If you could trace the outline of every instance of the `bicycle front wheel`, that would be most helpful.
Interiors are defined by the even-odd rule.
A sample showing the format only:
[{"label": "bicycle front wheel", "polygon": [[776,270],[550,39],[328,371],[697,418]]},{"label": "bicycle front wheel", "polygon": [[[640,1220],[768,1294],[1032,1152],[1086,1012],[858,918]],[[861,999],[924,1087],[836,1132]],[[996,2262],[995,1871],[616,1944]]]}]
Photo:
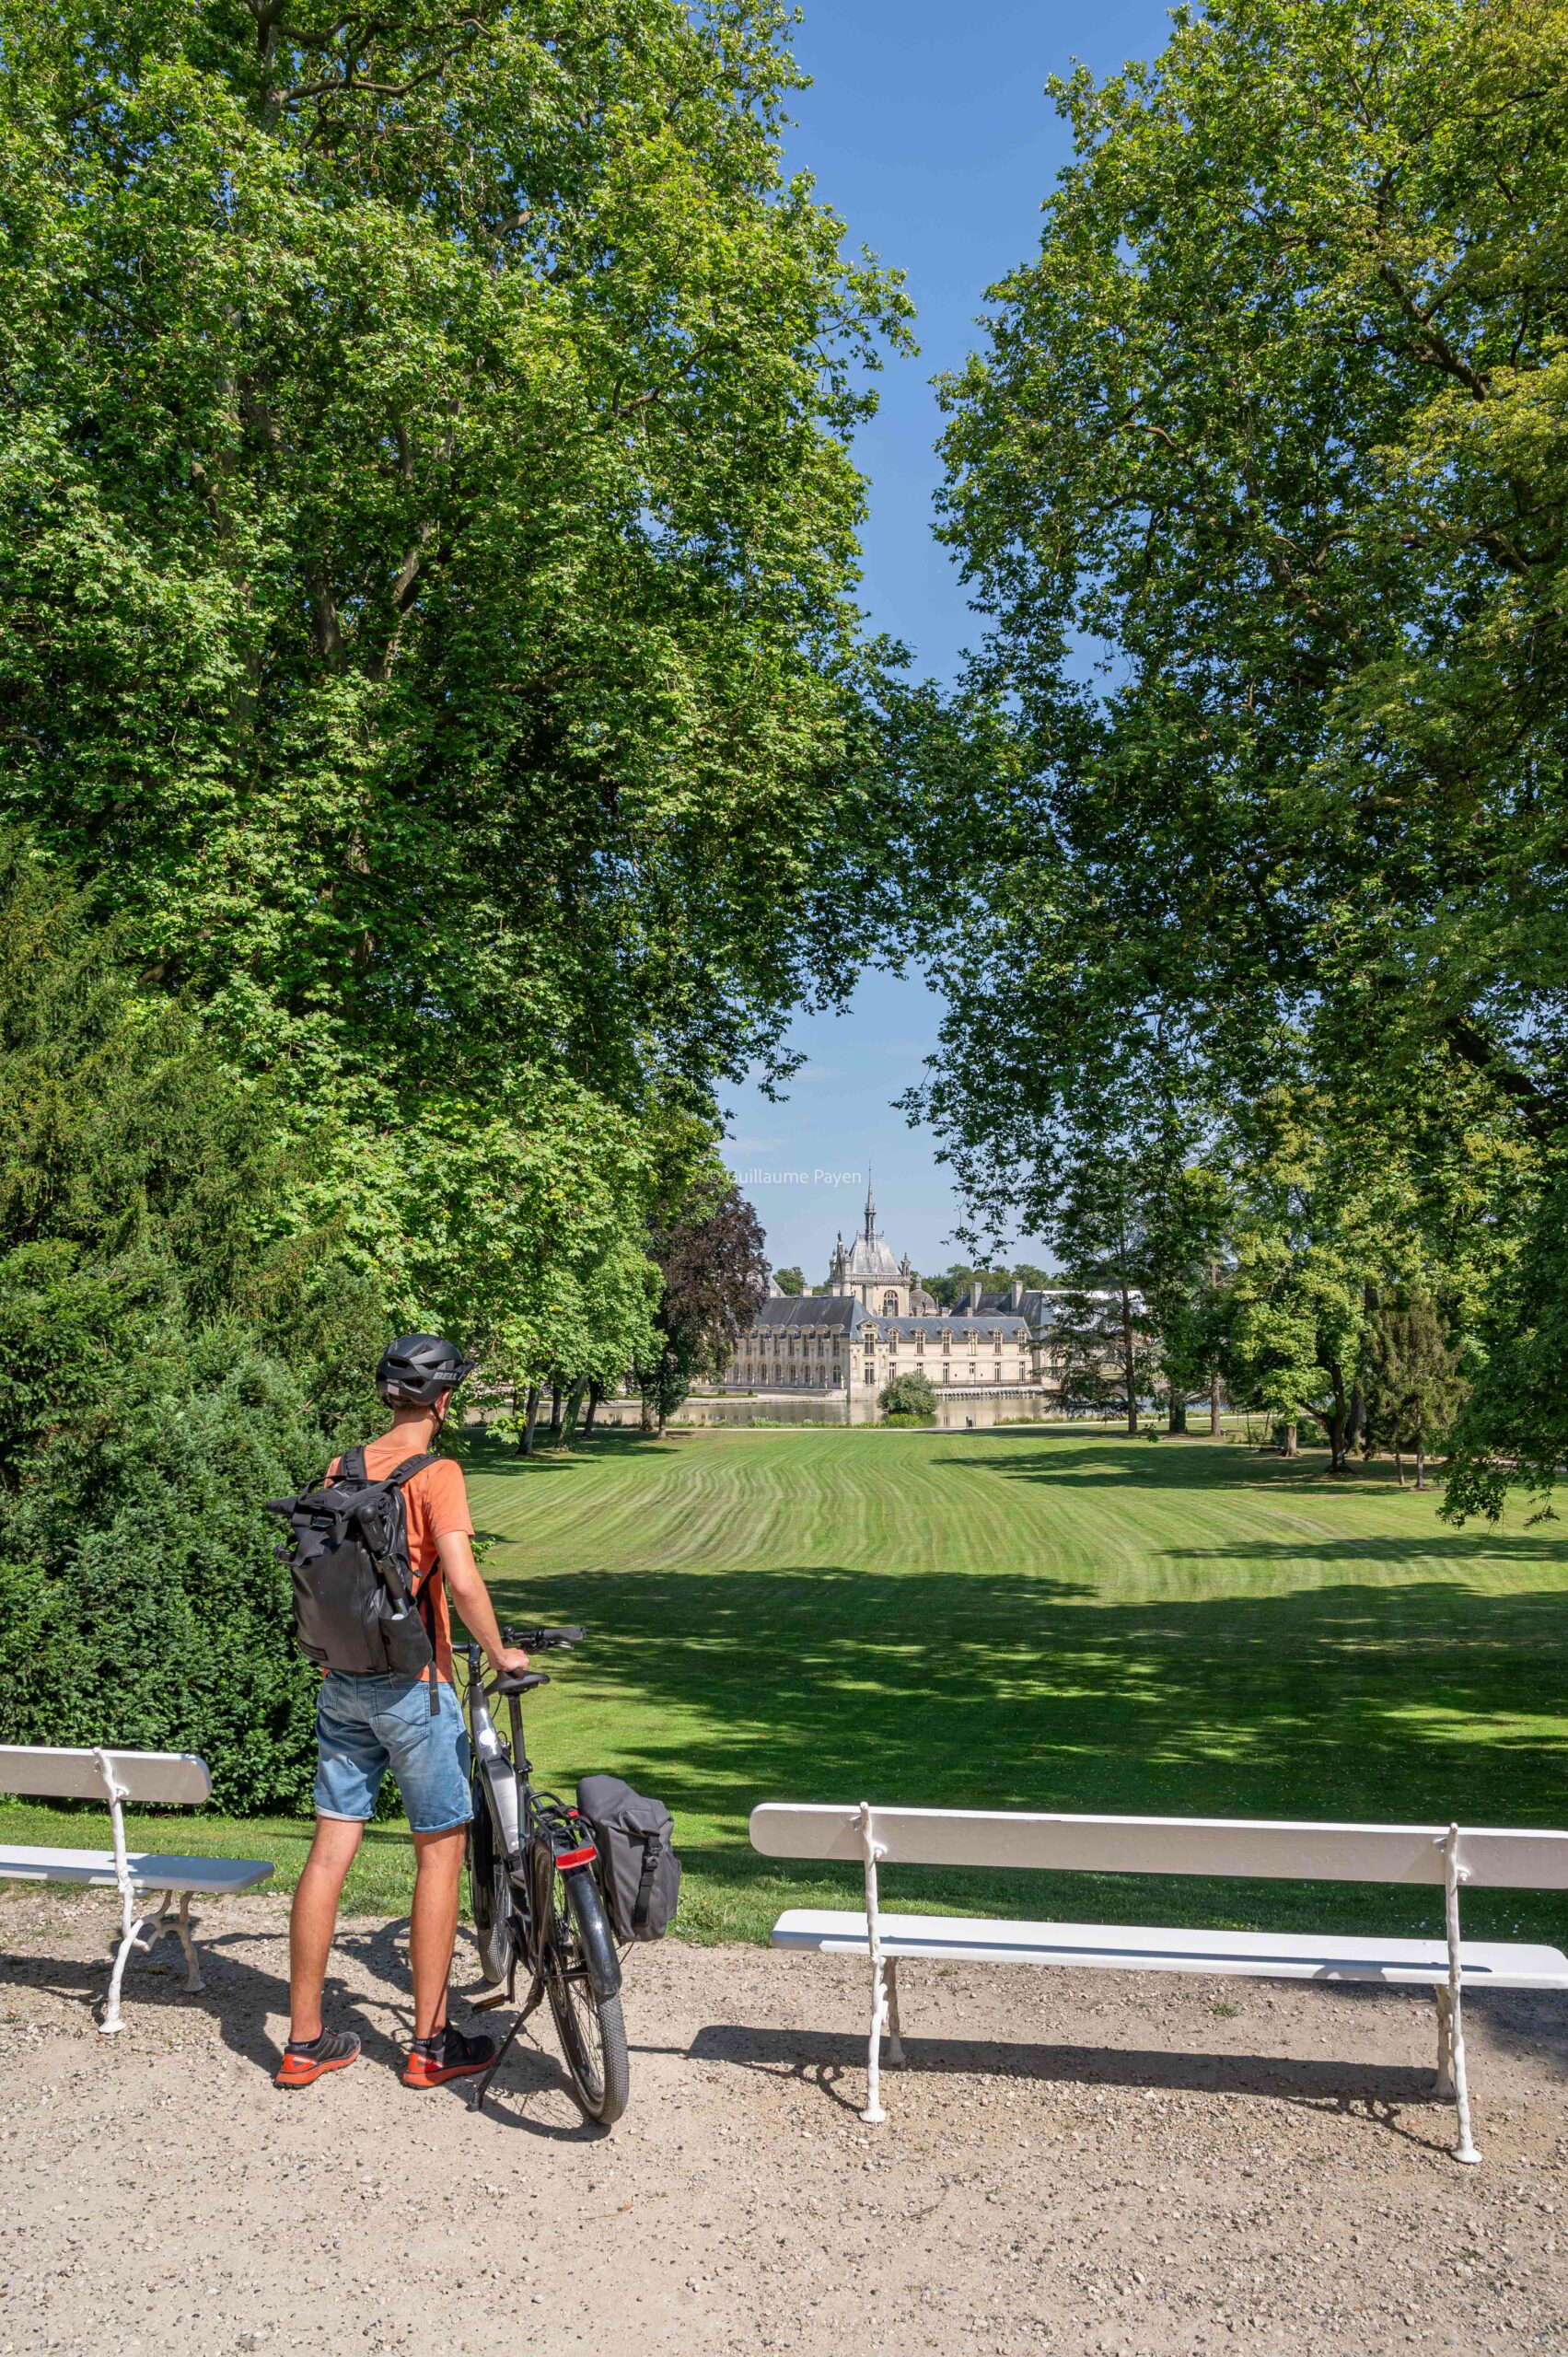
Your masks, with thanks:
[{"label": "bicycle front wheel", "polygon": [[[629,2097],[629,2057],[620,1994],[601,1995],[595,1991],[561,1876],[556,1875],[546,1934],[548,1945],[544,1959],[544,1985],[575,2098],[586,2116],[608,2127],[623,2115]],[[600,1907],[598,1892],[590,1885],[584,1896],[587,1905]]]}]

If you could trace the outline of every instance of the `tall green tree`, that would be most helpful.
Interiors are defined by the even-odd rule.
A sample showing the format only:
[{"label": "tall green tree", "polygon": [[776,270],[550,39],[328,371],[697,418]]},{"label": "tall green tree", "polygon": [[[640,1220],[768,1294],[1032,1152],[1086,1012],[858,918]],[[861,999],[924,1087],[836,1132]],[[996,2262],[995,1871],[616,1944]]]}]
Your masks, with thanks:
[{"label": "tall green tree", "polygon": [[0,838],[0,1730],[6,1740],[199,1750],[209,1759],[219,1801],[238,1810],[309,1805],[316,1678],[292,1645],[290,1586],[262,1502],[314,1479],[375,1402],[368,1374],[386,1332],[378,1297],[329,1237],[270,1240],[271,1208],[284,1174],[275,1120],[261,1089],[227,1072],[186,1011],[143,996],[122,939],[20,842]]},{"label": "tall green tree", "polygon": [[[927,906],[963,890],[964,926],[927,929],[927,955],[953,1005],[939,1080],[977,1186],[1006,1164],[1009,1078],[1026,1073],[1035,1116],[1090,1129],[1107,1092],[1154,1059],[1172,1099],[1222,1130],[1277,1090],[1307,1090],[1329,1109],[1324,1142],[1369,1135],[1407,1167],[1474,1132],[1511,1130],[1518,1160],[1490,1155],[1500,1192],[1481,1214],[1505,1260],[1541,1189],[1524,1166],[1554,1150],[1568,1103],[1568,943],[1561,887],[1568,656],[1561,593],[1568,526],[1562,389],[1568,295],[1557,261],[1568,226],[1568,14],[1553,0],[1221,0],[1178,18],[1164,55],[1098,85],[1085,72],[1055,88],[1075,150],[1047,205],[1039,254],[994,289],[986,346],[949,385],[944,531],[963,563],[989,634],[956,706],[913,697],[893,713],[895,755],[920,789],[910,885]],[[1487,1373],[1500,1434],[1542,1404],[1500,1327]],[[1440,1205],[1423,1248],[1443,1258]]]},{"label": "tall green tree", "polygon": [[[658,1079],[695,1092],[772,1042],[791,1002],[842,981],[866,756],[854,563],[865,491],[847,452],[881,348],[903,338],[906,304],[892,275],[845,254],[842,224],[780,166],[780,121],[799,77],[773,0],[690,9],[676,0],[494,0],[342,17],[279,0],[0,1],[0,803],[107,896],[153,979],[190,998],[239,1065],[288,1070],[301,1120],[323,1106],[362,1141],[539,1066],[633,1104]],[[346,1195],[366,1165],[344,1154]]]},{"label": "tall green tree", "polygon": [[1382,1427],[1396,1453],[1406,1447],[1413,1451],[1416,1462],[1416,1488],[1424,1490],[1426,1454],[1446,1438],[1467,1387],[1458,1364],[1458,1354],[1446,1334],[1438,1306],[1430,1297],[1416,1294],[1381,1306],[1373,1319],[1369,1341],[1375,1424]]}]

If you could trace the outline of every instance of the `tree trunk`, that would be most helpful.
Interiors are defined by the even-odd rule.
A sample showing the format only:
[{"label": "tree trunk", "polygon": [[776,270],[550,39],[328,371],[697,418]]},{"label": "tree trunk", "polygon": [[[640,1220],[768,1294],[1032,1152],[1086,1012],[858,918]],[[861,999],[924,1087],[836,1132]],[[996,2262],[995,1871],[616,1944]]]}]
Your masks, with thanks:
[{"label": "tree trunk", "polygon": [[641,1405],[640,1422],[640,1431],[645,1434],[652,1434],[655,1429],[653,1412],[648,1395],[645,1389],[642,1389],[640,1393]]},{"label": "tree trunk", "polygon": [[583,1423],[583,1435],[586,1439],[593,1434],[598,1407],[604,1395],[604,1386],[596,1380],[589,1384],[587,1413]]},{"label": "tree trunk", "polygon": [[1218,1438],[1222,1436],[1222,1388],[1219,1376],[1215,1375],[1211,1378],[1210,1390],[1210,1437]]},{"label": "tree trunk", "polygon": [[563,1397],[561,1387],[558,1381],[552,1381],[551,1387],[551,1415],[549,1430],[549,1437],[552,1445],[558,1445],[562,1439]]},{"label": "tree trunk", "polygon": [[1344,1470],[1349,1417],[1342,1374],[1337,1363],[1331,1369],[1333,1402],[1331,1414],[1328,1422],[1330,1459],[1330,1470],[1336,1473]]},{"label": "tree trunk", "polygon": [[1298,1434],[1298,1428],[1295,1421],[1287,1421],[1283,1427],[1283,1456],[1288,1458],[1295,1458],[1299,1456]]},{"label": "tree trunk", "polygon": [[1126,1396],[1127,1434],[1135,1438],[1139,1432],[1139,1414],[1135,1388],[1135,1361],[1128,1287],[1123,1283],[1121,1290],[1122,1332],[1123,1369]]},{"label": "tree trunk", "polygon": [[534,1452],[536,1429],[540,1396],[540,1387],[536,1384],[528,1386],[524,1433],[520,1445],[521,1453],[530,1457]]},{"label": "tree trunk", "polygon": [[1188,1429],[1187,1417],[1187,1404],[1184,1398],[1179,1398],[1173,1390],[1167,1399],[1167,1432],[1174,1434],[1185,1434]]},{"label": "tree trunk", "polygon": [[587,1378],[583,1378],[572,1386],[566,1403],[563,1434],[564,1445],[570,1447],[575,1436],[583,1399],[587,1387]]},{"label": "tree trunk", "polygon": [[667,1419],[662,1402],[658,1413],[656,1427],[656,1437],[661,1440],[665,1437]]},{"label": "tree trunk", "polygon": [[1416,1473],[1415,1488],[1419,1491],[1424,1491],[1426,1487],[1424,1476],[1424,1441],[1423,1433],[1418,1430],[1415,1440]]},{"label": "tree trunk", "polygon": [[1399,1486],[1402,1488],[1406,1487],[1402,1460],[1402,1454],[1400,1446],[1396,1445],[1393,1451],[1395,1466]]},{"label": "tree trunk", "polygon": [[1349,1420],[1346,1436],[1346,1456],[1354,1446],[1365,1430],[1366,1416],[1365,1388],[1359,1377],[1353,1384],[1351,1396]]}]

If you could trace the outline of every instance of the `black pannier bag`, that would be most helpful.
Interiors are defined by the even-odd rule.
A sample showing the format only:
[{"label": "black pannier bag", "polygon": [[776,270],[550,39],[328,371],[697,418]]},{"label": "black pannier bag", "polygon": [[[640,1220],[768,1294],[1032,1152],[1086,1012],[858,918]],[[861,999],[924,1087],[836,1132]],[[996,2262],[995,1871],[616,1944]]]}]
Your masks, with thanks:
[{"label": "black pannier bag", "polygon": [[598,1851],[597,1871],[613,1933],[621,1941],[650,1941],[663,1937],[676,1915],[681,1875],[680,1864],[672,1848],[673,1820],[662,1802],[638,1794],[620,1778],[598,1774],[578,1780],[577,1808],[592,1828]]},{"label": "black pannier bag", "polygon": [[411,1457],[377,1481],[366,1477],[363,1448],[344,1452],[337,1474],[326,1486],[270,1504],[267,1509],[289,1520],[296,1544],[276,1550],[292,1573],[296,1637],[301,1653],[318,1666],[354,1675],[430,1676],[432,1714],[439,1704],[432,1640],[416,1597],[408,1548],[403,1484],[436,1460],[430,1454]]}]

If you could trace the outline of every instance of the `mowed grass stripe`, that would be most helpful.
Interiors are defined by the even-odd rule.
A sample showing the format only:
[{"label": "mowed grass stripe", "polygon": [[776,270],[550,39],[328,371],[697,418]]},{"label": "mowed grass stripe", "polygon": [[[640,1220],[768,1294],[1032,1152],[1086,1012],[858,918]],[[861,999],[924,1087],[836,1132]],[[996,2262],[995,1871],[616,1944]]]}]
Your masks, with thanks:
[{"label": "mowed grass stripe", "polygon": [[[528,1706],[530,1739],[542,1775],[565,1792],[587,1770],[620,1771],[671,1804],[690,1873],[681,1926],[688,1936],[764,1936],[780,1905],[855,1894],[847,1870],[785,1871],[749,1852],[745,1817],[759,1798],[862,1798],[954,1805],[1563,1825],[1568,1819],[1568,1539],[1547,1529],[1448,1530],[1434,1495],[1398,1491],[1382,1467],[1330,1480],[1318,1458],[1295,1467],[1226,1445],[1132,1442],[1082,1430],[986,1433],[736,1432],[651,1441],[620,1434],[526,1463],[496,1442],[474,1450],[470,1487],[505,1616],[587,1622],[590,1640]],[[1431,1893],[1028,1877],[1008,1882],[905,1873],[889,1877],[894,1903],[1131,1921],[1439,1929]],[[288,1887],[308,1828],[184,1818],[137,1821],[147,1845],[274,1856]],[[1465,1906],[1473,1931],[1564,1938],[1564,1910],[1556,1899],[1473,1892]],[[374,1828],[350,1899],[366,1906],[406,1904],[408,1849],[389,1826]],[[6,1811],[9,1839],[59,1840],[57,1817]]]},{"label": "mowed grass stripe", "polygon": [[[687,1929],[761,1935],[776,1905],[846,1877],[779,1872],[745,1848],[745,1816],[756,1798],[814,1796],[1191,1814],[1464,1817],[1525,1824],[1562,1822],[1565,1541],[1539,1533],[1452,1533],[1436,1519],[1436,1498],[1397,1490],[1382,1468],[1341,1480],[1225,1445],[1128,1442],[1086,1432],[984,1434],[711,1433],[653,1443],[621,1434],[552,1467],[483,1456],[471,1482],[482,1524],[501,1535],[487,1569],[517,1616],[586,1620],[593,1633],[536,1713],[539,1753],[563,1782],[587,1767],[609,1767],[658,1789],[677,1811],[691,1871]],[[1262,1923],[1334,1919],[1435,1928],[1426,1897],[1357,1891],[1311,1898],[1281,1887],[1055,1889],[1035,1879],[1004,1897],[1012,1907]],[[978,1893],[965,1877],[904,1876],[923,1904],[974,1906]],[[1556,1903],[1477,1897],[1477,1920],[1556,1922]]]}]

